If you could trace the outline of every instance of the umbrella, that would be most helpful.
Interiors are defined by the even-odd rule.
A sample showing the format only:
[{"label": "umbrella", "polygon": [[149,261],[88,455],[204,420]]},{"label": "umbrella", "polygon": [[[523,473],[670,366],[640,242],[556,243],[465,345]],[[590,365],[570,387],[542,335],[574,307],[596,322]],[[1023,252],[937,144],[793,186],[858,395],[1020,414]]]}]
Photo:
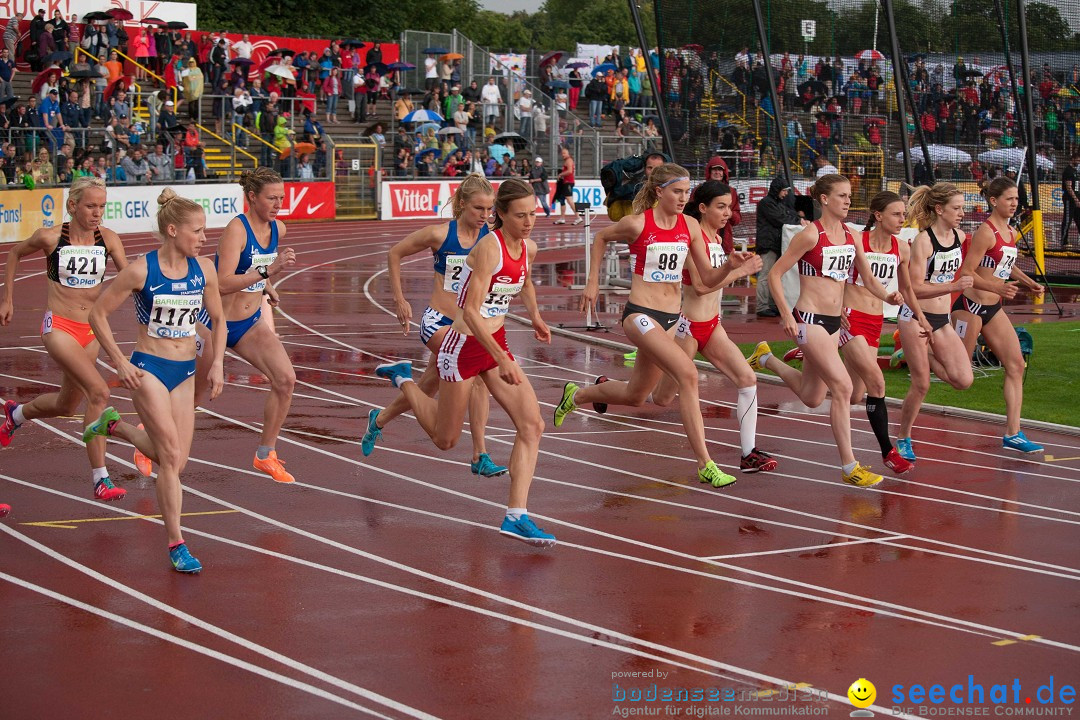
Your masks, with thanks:
[{"label": "umbrella", "polygon": [[407,62],[397,61],[390,64],[386,66],[388,70],[397,71],[401,71],[412,70],[416,68],[416,66],[412,64]]},{"label": "umbrella", "polygon": [[66,51],[58,51],[50,54],[44,59],[44,63],[57,63],[57,64],[70,61],[73,59],[73,53]]},{"label": "umbrella", "polygon": [[866,60],[877,61],[884,60],[885,56],[879,51],[871,49],[872,50],[862,50],[854,56],[858,60]]},{"label": "umbrella", "polygon": [[376,121],[365,130],[361,133],[364,135],[369,136],[375,133],[376,128],[380,128],[380,132],[385,132],[385,124],[381,121]]},{"label": "umbrella", "polygon": [[272,74],[290,81],[295,81],[295,75],[291,69],[287,66],[278,64],[274,64],[265,69],[266,73]]},{"label": "umbrella", "polygon": [[580,61],[575,61],[566,65],[566,67],[575,69],[579,69],[589,67],[589,63]]},{"label": "umbrella", "polygon": [[380,76],[386,74],[388,70],[388,66],[384,63],[378,62],[380,63],[368,63],[364,65],[365,73],[368,67],[374,66],[375,70]]},{"label": "umbrella", "polygon": [[110,19],[113,19],[111,15],[105,12],[99,11],[94,11],[84,15],[83,18],[84,22],[89,22],[106,21]]},{"label": "umbrella", "polygon": [[405,87],[407,88],[400,88],[396,91],[399,96],[404,95],[421,95],[425,93],[425,91],[421,89],[411,88]]},{"label": "umbrella", "polygon": [[1004,135],[1003,131],[999,129],[995,128],[989,128],[982,131],[982,134],[994,137],[999,137]]},{"label": "umbrella", "polygon": [[550,63],[554,63],[556,64],[569,54],[565,51],[561,51],[557,50],[555,51],[551,51],[543,55],[539,63],[541,67]]},{"label": "umbrella", "polygon": [[165,23],[165,27],[175,30],[181,30],[186,29],[189,27],[187,23],[182,21],[170,21]]},{"label": "umbrella", "polygon": [[513,146],[515,150],[522,150],[528,145],[528,141],[522,136],[515,132],[504,132],[495,136],[493,139],[496,143],[505,144],[508,142]]},{"label": "umbrella", "polygon": [[254,61],[249,58],[238,57],[233,59],[229,60],[229,64],[236,66],[246,66],[244,67],[255,65]]},{"label": "umbrella", "polygon": [[489,155],[496,160],[496,162],[502,163],[505,156],[514,157],[514,152],[501,143],[493,143],[489,145],[488,150]]},{"label": "umbrella", "polygon": [[441,56],[443,60],[458,60],[465,59],[463,55],[459,53],[446,53]]},{"label": "umbrella", "polygon": [[406,123],[429,122],[436,122],[441,123],[445,120],[441,115],[435,112],[423,109],[419,109],[410,113],[403,118],[402,122]]},{"label": "umbrella", "polygon": [[267,53],[267,56],[294,56],[297,52],[293,50],[288,48],[277,48]]},{"label": "umbrella", "polygon": [[[931,162],[958,163],[970,163],[973,157],[968,153],[951,146],[939,145],[928,145],[928,149]],[[916,161],[924,160],[924,156],[919,147],[914,147],[911,151],[912,159]],[[903,152],[897,154],[897,161],[903,161]]]},{"label": "umbrella", "polygon": [[[116,7],[104,12],[110,18],[120,21],[128,21],[133,20],[134,16],[130,11],[124,8]],[[85,15],[83,20],[86,20]]]},{"label": "umbrella", "polygon": [[131,75],[124,75],[116,80],[108,84],[104,92],[104,96],[106,99],[111,98],[118,89],[126,89],[130,86],[133,79]]},{"label": "umbrella", "polygon": [[448,136],[450,135],[463,134],[463,132],[460,128],[451,126],[449,127],[443,128],[437,131],[437,135]]},{"label": "umbrella", "polygon": [[[1014,147],[987,151],[978,155],[979,160],[990,164],[1019,167],[1023,163],[1026,154],[1025,149]],[[1037,154],[1036,159],[1038,167],[1043,170],[1052,171],[1055,166],[1053,159]]]},{"label": "umbrella", "polygon": [[433,155],[436,160],[441,157],[441,151],[436,148],[428,148],[418,153],[415,157],[417,163],[429,155]]},{"label": "umbrella", "polygon": [[280,158],[283,159],[289,157],[295,148],[297,156],[315,152],[317,147],[314,144],[305,142],[299,142],[281,151]]},{"label": "umbrella", "polygon": [[703,46],[699,44],[688,44],[681,47],[681,49],[700,53],[704,50]]},{"label": "umbrella", "polygon": [[78,69],[71,72],[68,77],[76,79],[96,79],[101,77],[98,73],[89,68],[84,68],[82,69]]},{"label": "umbrella", "polygon": [[979,77],[983,76],[983,72],[978,70],[972,69],[968,69],[963,72],[964,77]]},{"label": "umbrella", "polygon": [[562,80],[552,80],[547,83],[549,87],[557,89],[569,89],[569,82]]},{"label": "umbrella", "polygon": [[32,93],[39,93],[41,89],[46,83],[50,81],[50,77],[53,78],[52,82],[56,82],[61,75],[61,70],[57,68],[50,68],[38,74],[34,79],[31,86]]},{"label": "umbrella", "polygon": [[595,76],[599,74],[604,74],[608,71],[616,71],[618,68],[614,64],[610,63],[604,63],[594,67],[591,71],[591,75]]},{"label": "umbrella", "polygon": [[15,95],[11,95],[0,99],[0,106],[7,105],[18,101],[20,96]]},{"label": "umbrella", "polygon": [[424,134],[429,129],[437,131],[441,128],[441,124],[434,122],[426,122],[416,128],[414,132],[420,135]]},{"label": "umbrella", "polygon": [[141,24],[163,27],[166,26],[166,22],[158,18],[152,17],[145,17],[138,22]]},{"label": "umbrella", "polygon": [[451,52],[446,48],[436,46],[426,48],[422,51],[424,54],[441,55]]},{"label": "umbrella", "polygon": [[359,49],[364,47],[368,44],[364,42],[357,39],[347,39],[343,40],[341,44],[346,47],[355,48]]}]

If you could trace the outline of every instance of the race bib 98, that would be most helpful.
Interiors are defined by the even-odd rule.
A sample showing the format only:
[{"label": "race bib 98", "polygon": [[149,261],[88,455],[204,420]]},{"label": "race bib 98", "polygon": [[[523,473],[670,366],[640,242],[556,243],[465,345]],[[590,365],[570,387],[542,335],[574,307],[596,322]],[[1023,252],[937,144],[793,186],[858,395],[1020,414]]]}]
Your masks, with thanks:
[{"label": "race bib 98", "polygon": [[[271,253],[267,254],[256,254],[251,257],[251,268],[256,268],[259,266],[264,266],[269,267],[277,259],[277,253]],[[244,289],[243,292],[253,293],[256,292],[262,292],[266,286],[266,280],[261,279]]]},{"label": "race bib 98", "polygon": [[147,333],[152,337],[179,339],[191,337],[196,334],[196,323],[202,304],[202,295],[156,295],[150,312]]},{"label": "race bib 98", "polygon": [[462,255],[460,256],[447,256],[445,265],[443,289],[448,292],[458,293],[460,289],[467,256]]},{"label": "race bib 98", "polygon": [[855,255],[855,248],[851,245],[838,245],[822,247],[822,276],[841,282],[847,281],[853,266]]},{"label": "race bib 98", "polygon": [[105,272],[107,253],[106,248],[99,246],[74,246],[68,245],[58,250],[58,273],[61,284],[69,287],[84,288],[95,287],[103,281]]},{"label": "race bib 98", "polygon": [[664,282],[668,283],[681,282],[681,275],[686,255],[688,251],[688,244],[681,242],[657,242],[648,246],[643,270],[643,279],[647,282]]}]

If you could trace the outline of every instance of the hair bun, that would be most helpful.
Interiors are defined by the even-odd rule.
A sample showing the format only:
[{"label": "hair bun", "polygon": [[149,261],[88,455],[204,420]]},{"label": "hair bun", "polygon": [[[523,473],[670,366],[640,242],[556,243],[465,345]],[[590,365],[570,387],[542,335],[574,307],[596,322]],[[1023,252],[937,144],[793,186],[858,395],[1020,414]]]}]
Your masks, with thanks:
[{"label": "hair bun", "polygon": [[163,206],[178,197],[177,193],[171,187],[167,187],[162,190],[157,199],[157,203],[159,207]]}]

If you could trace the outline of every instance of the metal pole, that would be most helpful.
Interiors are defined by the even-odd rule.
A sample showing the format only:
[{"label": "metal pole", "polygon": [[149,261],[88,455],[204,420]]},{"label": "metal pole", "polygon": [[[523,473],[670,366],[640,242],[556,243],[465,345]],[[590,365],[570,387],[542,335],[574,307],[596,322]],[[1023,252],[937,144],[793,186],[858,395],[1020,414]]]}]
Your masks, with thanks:
[{"label": "metal pole", "polygon": [[[914,179],[910,145],[906,129],[906,106],[904,89],[906,85],[906,74],[904,70],[905,60],[901,54],[891,0],[881,0],[889,33],[893,72],[899,121],[902,153],[906,183],[914,185]],[[929,165],[929,154],[926,150],[925,162]]]},{"label": "metal pole", "polygon": [[[640,47],[645,57],[647,74],[656,104],[665,148],[666,152],[673,162],[677,162],[674,150],[674,140],[672,136],[664,103],[660,88],[662,83],[656,78],[649,56],[648,46],[644,31],[637,0],[628,0]],[[658,58],[662,51],[660,47],[660,29],[659,4],[654,2],[657,26],[657,46]],[[661,58],[659,65],[662,74],[664,65]],[[597,164],[597,173],[600,168]]]},{"label": "metal pole", "polygon": [[[1027,160],[1030,178],[1035,260],[1039,267],[1045,267],[1045,239],[1038,184],[1038,172],[1034,120],[1033,100],[1032,96],[1034,89],[1031,82],[1030,63],[1026,19],[1025,0],[1017,0],[1017,11],[1019,26],[1022,70],[1025,80],[1024,105],[1029,121],[1027,127]],[[1036,297],[1036,303],[1041,302],[1042,297]]]},{"label": "metal pole", "polygon": [[1024,111],[1019,95],[1017,82],[1011,61],[1011,52],[1009,48],[1005,14],[1001,0],[995,0],[995,7],[998,17],[1003,44],[1005,62],[1010,80],[1011,92],[1016,108],[1016,116],[1019,130],[1021,135],[1026,137]]},{"label": "metal pole", "polygon": [[754,0],[753,4],[757,26],[760,48],[768,84],[769,94],[773,107],[773,118],[783,169],[785,184],[789,186],[792,184],[792,174],[784,136],[783,125],[780,115],[780,105],[778,99],[766,31],[760,0]]}]

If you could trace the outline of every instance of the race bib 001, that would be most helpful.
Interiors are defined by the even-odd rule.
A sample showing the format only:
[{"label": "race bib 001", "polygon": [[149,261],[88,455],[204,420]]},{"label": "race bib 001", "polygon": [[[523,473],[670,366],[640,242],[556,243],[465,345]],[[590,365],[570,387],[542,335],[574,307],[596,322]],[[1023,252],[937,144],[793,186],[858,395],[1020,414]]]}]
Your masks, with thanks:
[{"label": "race bib 001", "polygon": [[104,278],[107,255],[106,248],[99,246],[74,246],[68,245],[58,250],[58,273],[61,284],[68,287],[83,288],[95,287],[102,282]]},{"label": "race bib 001", "polygon": [[664,282],[668,283],[681,282],[681,275],[686,255],[688,251],[688,244],[681,242],[659,242],[648,245],[643,271],[643,279],[648,282]]},{"label": "race bib 001", "polygon": [[[277,259],[277,253],[271,253],[267,254],[256,254],[251,257],[251,268],[256,268],[259,266],[264,266],[269,267]],[[253,293],[256,292],[262,292],[266,286],[266,280],[261,279],[244,289],[243,292]]]},{"label": "race bib 001", "polygon": [[[898,257],[892,254],[871,252],[864,254],[873,275],[885,288],[888,293],[898,290],[898,279],[897,275]],[[863,278],[860,274],[856,282],[857,285],[864,286]]]},{"label": "race bib 001", "polygon": [[154,296],[154,304],[150,311],[147,333],[152,337],[172,339],[182,339],[196,335],[196,324],[202,304],[202,295],[162,295]]},{"label": "race bib 001", "polygon": [[462,255],[460,256],[447,256],[445,265],[443,289],[448,292],[457,293],[460,291],[465,264],[467,260],[467,256]]},{"label": "race bib 001", "polygon": [[1002,249],[1002,255],[1001,260],[997,265],[994,272],[994,277],[1002,280],[1006,280],[1010,279],[1012,271],[1015,265],[1017,257],[1017,250],[1015,246],[1004,246]]},{"label": "race bib 001", "polygon": [[839,245],[822,247],[822,275],[831,279],[842,282],[846,281],[850,274],[855,256],[855,248],[851,245]]}]

